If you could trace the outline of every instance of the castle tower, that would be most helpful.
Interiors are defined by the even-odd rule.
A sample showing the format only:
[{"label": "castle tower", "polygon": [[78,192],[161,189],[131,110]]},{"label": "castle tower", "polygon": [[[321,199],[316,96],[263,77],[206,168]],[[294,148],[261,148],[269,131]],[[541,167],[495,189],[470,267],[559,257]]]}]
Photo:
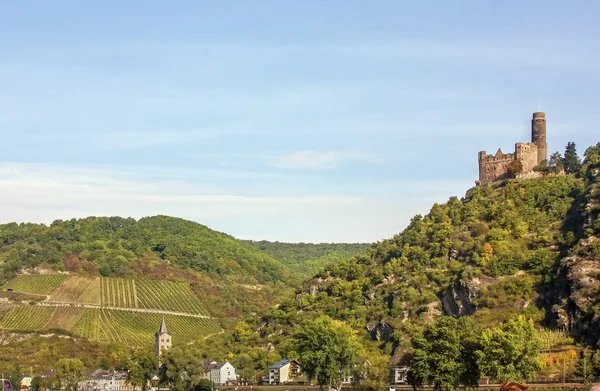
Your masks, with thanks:
[{"label": "castle tower", "polygon": [[537,147],[537,164],[541,163],[542,161],[547,159],[548,146],[546,140],[546,117],[544,112],[534,112],[531,124],[531,142],[535,143]]},{"label": "castle tower", "polygon": [[172,334],[168,331],[164,317],[163,318],[160,327],[159,331],[155,333],[155,355],[157,360],[160,366],[160,362],[159,358],[163,351],[170,349],[172,345]]}]

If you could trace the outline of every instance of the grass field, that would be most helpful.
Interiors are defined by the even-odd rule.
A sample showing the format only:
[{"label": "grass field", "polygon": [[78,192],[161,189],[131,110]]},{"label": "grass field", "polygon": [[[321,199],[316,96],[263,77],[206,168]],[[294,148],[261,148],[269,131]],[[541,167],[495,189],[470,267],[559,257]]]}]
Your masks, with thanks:
[{"label": "grass field", "polygon": [[[0,326],[5,329],[23,331],[42,331],[52,329],[61,329],[94,341],[112,343],[123,343],[129,345],[151,345],[154,341],[154,334],[159,328],[163,315],[158,313],[150,313],[99,308],[87,308],[72,306],[60,306],[54,307],[31,305],[18,305],[8,311],[0,322]],[[213,319],[174,315],[164,315],[169,329],[174,335],[173,339],[174,345],[183,344],[219,332],[221,328],[217,320]]]}]

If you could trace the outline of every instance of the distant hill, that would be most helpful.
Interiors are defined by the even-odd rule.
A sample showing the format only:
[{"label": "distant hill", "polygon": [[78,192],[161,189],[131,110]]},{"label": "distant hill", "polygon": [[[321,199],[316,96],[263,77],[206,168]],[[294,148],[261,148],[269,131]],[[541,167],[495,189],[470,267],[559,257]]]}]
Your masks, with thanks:
[{"label": "distant hill", "polygon": [[301,282],[310,278],[327,266],[334,264],[363,252],[372,245],[368,243],[292,243],[261,241],[247,241],[245,242],[255,247],[268,254],[274,258],[282,262],[295,280]]},{"label": "distant hill", "polygon": [[6,261],[1,265],[5,278],[22,268],[31,268],[43,264],[58,269],[64,269],[104,276],[129,276],[137,274],[142,266],[165,265],[194,272],[201,272],[212,277],[245,277],[249,282],[264,283],[276,283],[285,281],[288,276],[282,264],[263,252],[228,235],[210,229],[200,224],[182,219],[165,216],[156,216],[139,219],[114,217],[91,217],[65,221],[57,220],[48,226],[40,224],[0,224],[0,259]]},{"label": "distant hill", "polygon": [[[65,221],[57,220],[50,224],[0,224],[0,342],[0,358],[6,358],[6,365],[0,369],[7,371],[16,356],[5,351],[18,346],[22,348],[19,361],[41,369],[50,367],[57,347],[97,365],[100,358],[114,366],[119,357],[125,357],[132,346],[150,346],[153,342],[153,335],[163,316],[174,335],[174,344],[186,344],[218,334],[242,316],[262,311],[279,301],[299,286],[304,277],[313,274],[328,263],[336,262],[359,251],[364,245],[329,244],[325,245],[283,244],[262,242],[260,247],[213,230],[194,222],[167,216],[156,216],[139,219],[112,217],[91,217]],[[28,353],[36,343],[49,346],[49,353],[40,358],[35,352]],[[87,351],[70,348],[61,342],[67,339],[93,350]]]}]

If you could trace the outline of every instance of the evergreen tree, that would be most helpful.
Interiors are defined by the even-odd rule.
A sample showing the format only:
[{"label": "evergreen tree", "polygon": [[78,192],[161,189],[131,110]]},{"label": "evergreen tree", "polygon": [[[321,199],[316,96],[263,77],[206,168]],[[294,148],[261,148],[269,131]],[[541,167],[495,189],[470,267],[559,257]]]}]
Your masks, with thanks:
[{"label": "evergreen tree", "polygon": [[568,142],[565,151],[562,161],[566,174],[573,174],[578,172],[582,165],[581,160],[577,154],[576,150],[576,146],[574,142]]}]

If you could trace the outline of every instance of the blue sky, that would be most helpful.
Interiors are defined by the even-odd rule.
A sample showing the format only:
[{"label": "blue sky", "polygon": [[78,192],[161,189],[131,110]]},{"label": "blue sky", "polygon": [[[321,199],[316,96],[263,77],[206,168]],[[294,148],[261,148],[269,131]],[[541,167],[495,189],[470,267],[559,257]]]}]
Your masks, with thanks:
[{"label": "blue sky", "polygon": [[600,86],[600,32],[596,22],[600,4],[588,1],[321,1],[46,1],[0,2],[0,220],[43,222],[92,215],[148,216],[162,213],[190,219],[242,238],[288,241],[376,241],[402,231],[413,214],[427,213],[433,202],[443,202],[453,195],[462,196],[477,178],[477,151],[512,150],[516,141],[528,141],[531,113],[540,105],[547,112],[549,151],[562,150],[568,141],[575,141],[581,154],[589,144],[599,142],[600,114],[597,109]]}]

